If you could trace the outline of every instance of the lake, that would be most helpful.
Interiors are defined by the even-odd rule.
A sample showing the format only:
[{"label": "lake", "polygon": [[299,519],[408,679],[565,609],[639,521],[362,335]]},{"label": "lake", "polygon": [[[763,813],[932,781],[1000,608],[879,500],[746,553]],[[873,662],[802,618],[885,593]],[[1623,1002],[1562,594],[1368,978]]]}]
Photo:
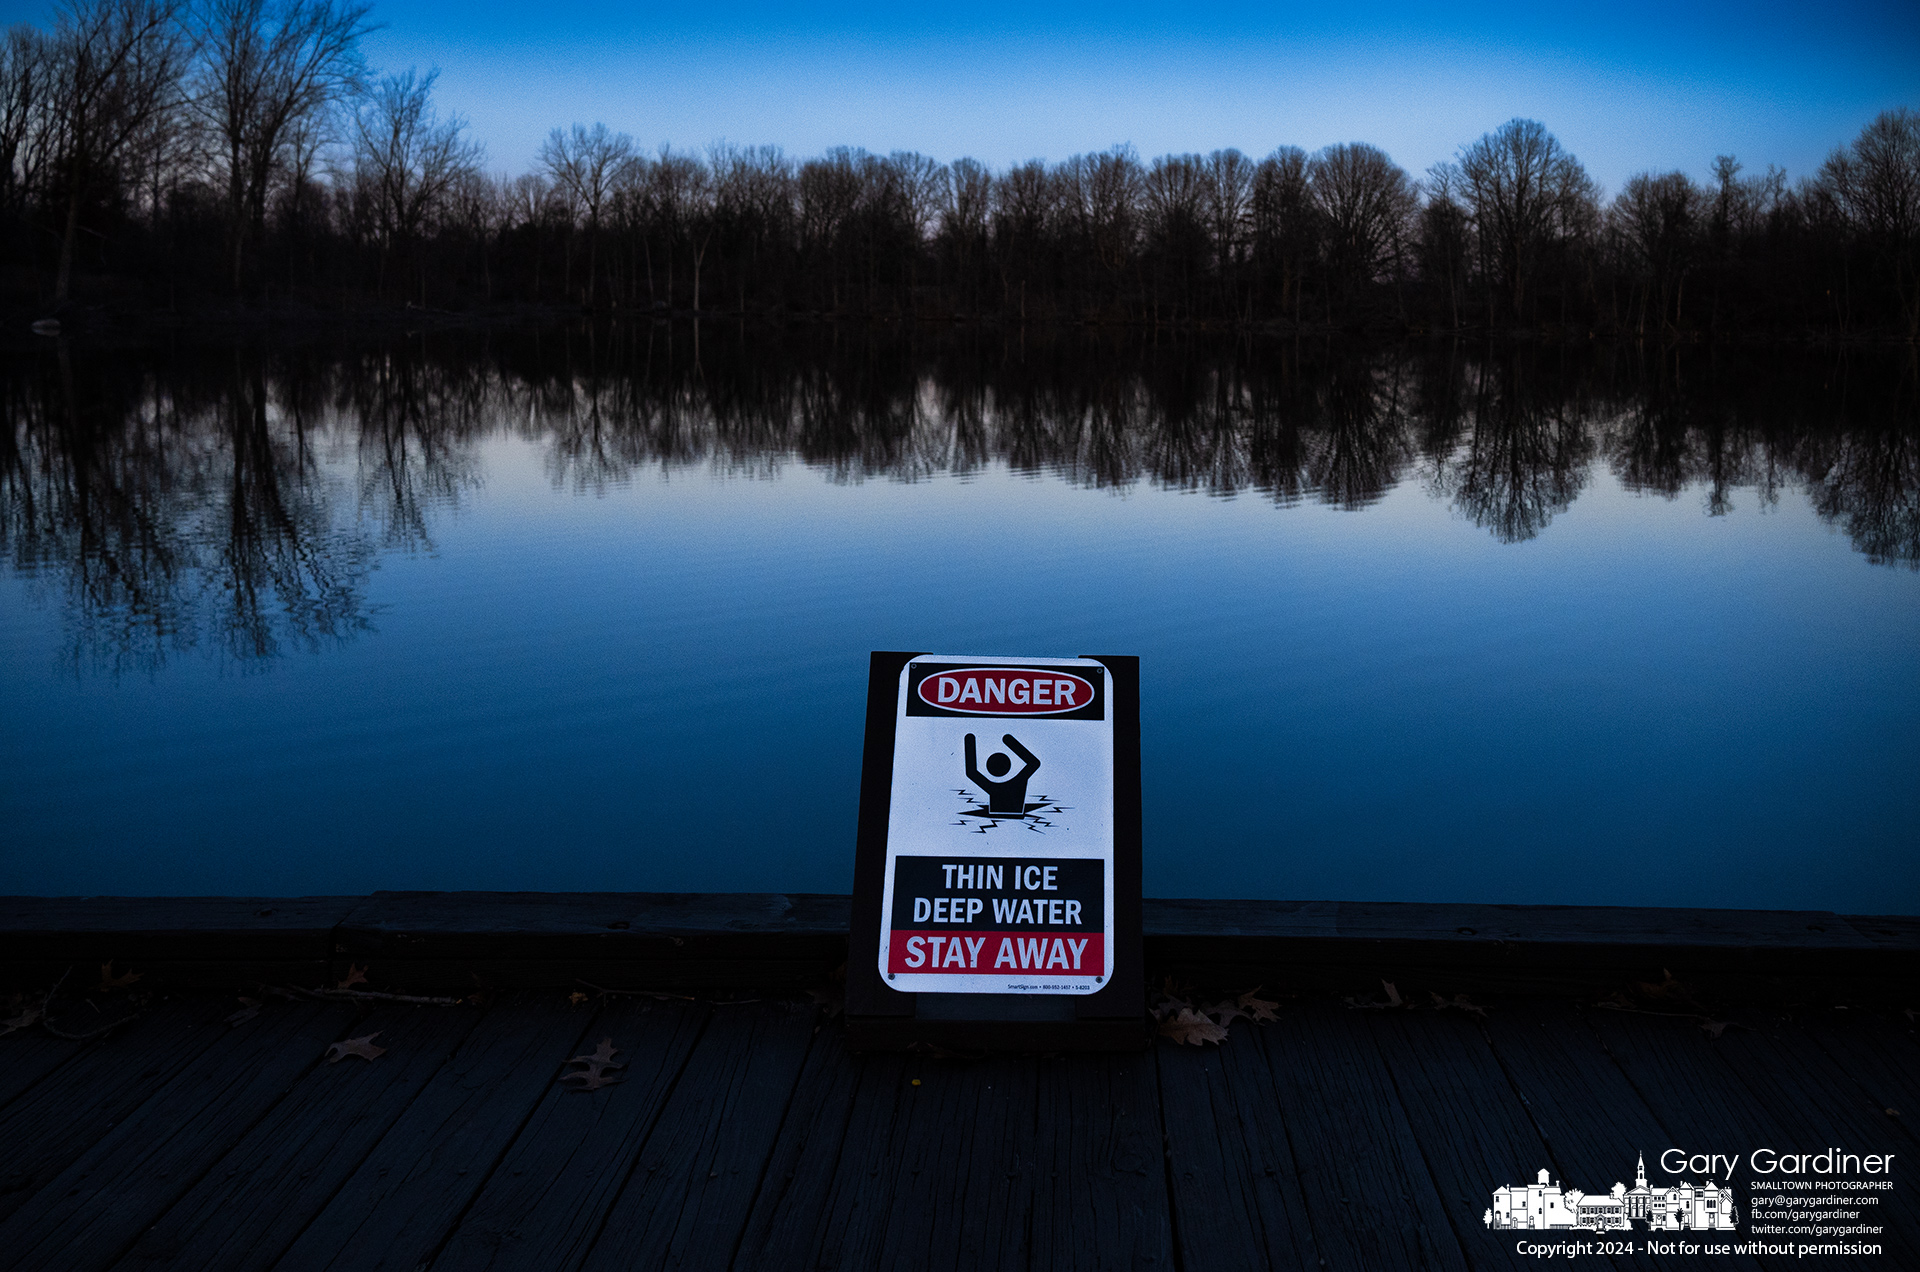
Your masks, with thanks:
[{"label": "lake", "polygon": [[643,323],[246,348],[40,349],[0,357],[0,894],[278,894],[414,889],[850,891],[868,650],[1141,656],[1148,895],[1920,911],[1920,380],[1911,351],[1333,344],[846,327],[761,330]]}]

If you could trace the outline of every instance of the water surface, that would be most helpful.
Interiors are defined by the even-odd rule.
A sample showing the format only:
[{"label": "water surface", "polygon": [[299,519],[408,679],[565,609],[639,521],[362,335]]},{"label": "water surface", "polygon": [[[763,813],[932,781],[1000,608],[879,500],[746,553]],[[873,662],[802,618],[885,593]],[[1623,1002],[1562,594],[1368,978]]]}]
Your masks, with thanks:
[{"label": "water surface", "polygon": [[0,463],[0,893],[361,893],[381,888],[849,891],[867,650],[1140,654],[1142,661],[1149,895],[1920,910],[1920,430],[1906,355],[1097,344],[870,332],[785,337],[643,326],[491,337],[439,336],[344,350],[46,351],[0,364],[6,425]]}]

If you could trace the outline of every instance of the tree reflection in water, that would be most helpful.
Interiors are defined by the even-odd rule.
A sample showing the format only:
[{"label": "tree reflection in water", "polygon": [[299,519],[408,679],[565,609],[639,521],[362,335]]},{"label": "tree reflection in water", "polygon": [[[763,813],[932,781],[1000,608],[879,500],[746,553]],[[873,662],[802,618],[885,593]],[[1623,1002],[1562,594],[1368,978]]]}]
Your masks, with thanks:
[{"label": "tree reflection in water", "polygon": [[482,481],[479,442],[509,434],[541,446],[556,487],[594,493],[630,480],[638,470],[707,466],[722,474],[764,479],[797,462],[843,482],[973,473],[996,464],[1101,488],[1135,484],[1363,509],[1411,477],[1506,544],[1539,536],[1605,465],[1628,489],[1670,498],[1701,490],[1706,515],[1725,514],[1745,489],[1764,505],[1795,486],[1874,563],[1920,569],[1920,422],[1915,355],[1513,347],[1140,344],[1003,332],[948,336],[856,327],[753,334],[650,323],[412,339],[356,349],[274,348],[140,356],[55,347],[0,363],[0,546],[30,585],[61,597],[75,669],[146,669],[196,647],[246,662],[350,639],[372,625],[366,584],[381,551],[430,549],[436,512],[456,505]]}]

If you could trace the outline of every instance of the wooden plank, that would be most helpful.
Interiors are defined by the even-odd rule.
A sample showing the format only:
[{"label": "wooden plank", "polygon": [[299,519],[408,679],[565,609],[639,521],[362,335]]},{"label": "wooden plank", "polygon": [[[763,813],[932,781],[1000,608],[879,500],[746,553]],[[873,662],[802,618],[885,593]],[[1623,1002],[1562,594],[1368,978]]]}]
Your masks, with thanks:
[{"label": "wooden plank", "polygon": [[861,1093],[891,1092],[898,1081],[903,1057],[852,1055],[846,1050],[842,1025],[834,1022],[816,1026],[814,1040],[773,1145],[766,1170],[739,1239],[734,1266],[744,1269],[813,1266],[813,1257],[849,1134],[857,1147],[871,1140],[870,1128],[855,1125],[857,1109],[873,1111],[873,1100],[861,1101]]},{"label": "wooden plank", "polygon": [[1872,1106],[1899,1123],[1915,1139],[1920,1141],[1920,1042],[1913,1027],[1904,1021],[1886,1020],[1864,1012],[1830,1012],[1814,1017],[1802,1017],[1799,1024],[1866,1095]]},{"label": "wooden plank", "polygon": [[1879,947],[1910,953],[1920,952],[1920,915],[1846,915],[1839,916],[1851,927]]},{"label": "wooden plank", "polygon": [[[257,993],[261,986],[298,986],[312,988],[340,977],[332,973],[334,964],[319,953],[322,944],[317,944],[310,957],[291,959],[253,957],[250,937],[241,936],[229,939],[208,937],[201,948],[206,958],[143,958],[136,947],[133,959],[115,959],[115,973],[130,969],[140,972],[142,989],[187,992],[204,991]],[[1,984],[41,991],[77,964],[74,960],[48,961],[26,960],[5,964]],[[101,956],[78,961],[77,967],[85,968],[106,962],[103,944]]]},{"label": "wooden plank", "polygon": [[358,1013],[350,1004],[304,1003],[273,1006],[249,1023],[213,1036],[182,1070],[0,1225],[0,1267],[56,1267],[77,1271],[109,1266],[277,1103],[301,1075],[319,1063],[326,1048]]},{"label": "wooden plank", "polygon": [[285,1098],[144,1234],[116,1267],[123,1269],[166,1268],[270,1269],[479,1022],[478,1010],[380,1006],[346,1030],[355,1038],[373,1034],[386,1053],[371,1062],[350,1058],[311,1069]]},{"label": "wooden plank", "polygon": [[535,1107],[545,1096],[594,1023],[597,1011],[553,998],[492,1006],[458,1051],[433,1077],[279,1262],[281,1268],[415,1269],[428,1261],[451,1232]]},{"label": "wooden plank", "polygon": [[1451,903],[1320,902],[1148,898],[1144,910],[1145,932],[1154,937],[1253,937],[1305,941],[1417,941],[1464,949],[1509,943],[1574,946],[1720,948],[1865,949],[1874,943],[1832,912],[1640,907],[1528,906]]},{"label": "wooden plank", "polygon": [[902,1091],[908,1115],[897,1121],[889,1151],[899,1168],[880,1186],[891,1195],[884,1223],[867,1228],[862,1245],[876,1253],[867,1266],[932,1270],[1027,1268],[1028,1199],[1036,1184],[1038,1150],[1035,1140],[1036,1093],[1033,1058],[1001,1055],[979,1061],[923,1059],[910,1070],[922,1083]]},{"label": "wooden plank", "polygon": [[1116,1055],[1071,1055],[1039,1060],[1036,1123],[1039,1129],[1036,1189],[1033,1196],[1031,1268],[1077,1272],[1087,1269],[1168,1269],[1174,1267],[1172,1215],[1164,1168],[1156,1059],[1152,1052]]},{"label": "wooden plank", "polygon": [[[1680,1142],[1679,1133],[1668,1129],[1604,1047],[1591,1027],[1570,1004],[1517,1000],[1490,1009],[1485,1029],[1494,1051],[1546,1144],[1547,1165],[1564,1185],[1592,1193],[1608,1190],[1615,1181],[1633,1188],[1637,1163],[1651,1153],[1657,1170],[1659,1152]],[[1749,1255],[1716,1256],[1716,1263],[1740,1270],[1762,1266]],[[1691,1261],[1680,1256],[1639,1255],[1662,1266],[1685,1266]],[[1524,1185],[1533,1181],[1531,1173],[1496,1183]]]},{"label": "wooden plank", "polygon": [[[1839,1064],[1789,1020],[1761,1020],[1757,1028],[1729,1028],[1713,1049],[1761,1107],[1775,1110],[1792,1139],[1781,1143],[1751,1145],[1783,1152],[1816,1152],[1833,1147],[1857,1154],[1910,1152],[1910,1137],[1850,1079],[1847,1066]],[[1893,1189],[1869,1194],[1878,1200],[1857,1206],[1858,1218],[1839,1222],[1877,1225],[1882,1231],[1843,1239],[1885,1243],[1885,1257],[1902,1267],[1920,1264],[1920,1195],[1896,1185]],[[1835,1195],[1835,1203],[1843,1206],[1857,1195]],[[1845,1172],[1842,1177],[1871,1178],[1863,1173]]]},{"label": "wooden plank", "polygon": [[650,1129],[666,1105],[707,1022],[708,1008],[693,1003],[624,1002],[606,1007],[576,1054],[591,1052],[603,1037],[610,1037],[624,1065],[617,1085],[586,1093],[552,1083],[444,1249],[434,1259],[435,1269],[527,1269],[559,1271],[580,1266],[641,1153]]},{"label": "wooden plank", "polygon": [[381,990],[426,994],[468,994],[477,990],[606,989],[694,994],[726,991],[760,993],[824,987],[843,960],[843,941],[826,953],[789,951],[781,957],[735,957],[724,939],[711,940],[688,956],[639,957],[635,949],[632,957],[580,959],[519,958],[473,959],[336,957],[326,975],[337,982],[351,965],[363,968],[369,986]]},{"label": "wooden plank", "polygon": [[1266,1057],[1249,1022],[1240,1022],[1220,1048],[1179,1046],[1163,1040],[1155,1048],[1166,1149],[1165,1169],[1181,1266],[1317,1270],[1319,1263],[1285,1128],[1274,1095]]},{"label": "wooden plank", "polygon": [[353,897],[34,897],[0,896],[0,963],[98,963],[113,959],[121,964],[201,960],[215,949],[223,960],[237,950],[247,958],[265,961],[325,960],[332,930],[361,900]]},{"label": "wooden plank", "polygon": [[101,1039],[86,1044],[58,1069],[47,1075],[0,1113],[0,1144],[7,1145],[4,1160],[0,1162],[0,1220],[11,1215],[151,1096],[226,1030],[220,1019],[232,1010],[231,1004],[202,1000],[158,1004],[149,1015]]},{"label": "wooden plank", "polygon": [[501,959],[525,956],[529,942],[539,958],[618,960],[657,948],[685,950],[688,943],[726,938],[732,950],[780,950],[807,938],[845,939],[850,913],[849,898],[829,895],[730,893],[382,893],[363,900],[340,922],[336,936],[346,955],[395,958]]},{"label": "wooden plank", "polygon": [[1465,1269],[1466,1262],[1375,1043],[1355,1013],[1334,1005],[1316,1005],[1289,1010],[1275,1023],[1245,1035],[1263,1047],[1278,1106],[1288,1130],[1309,1221],[1323,1266],[1337,1271],[1396,1267]]},{"label": "wooden plank", "polygon": [[824,983],[844,960],[850,901],[844,897],[795,894],[378,893],[353,910],[333,936],[338,961],[366,965],[371,983],[385,987],[464,992],[481,985],[504,987],[574,986],[583,981],[609,988],[693,989],[802,986]]},{"label": "wooden plank", "polygon": [[[1648,1177],[1653,1186],[1670,1186],[1686,1179],[1699,1185],[1701,1176],[1669,1174],[1662,1169],[1658,1152],[1677,1146],[1689,1152],[1744,1153],[1755,1147],[1792,1142],[1791,1134],[1779,1119],[1779,1111],[1756,1102],[1718,1057],[1716,1044],[1694,1020],[1592,1009],[1581,1014],[1632,1085],[1657,1116],[1667,1137],[1660,1151],[1648,1149]],[[1792,1239],[1785,1234],[1751,1234],[1748,1196],[1740,1186],[1743,1179],[1723,1173],[1714,1178],[1719,1186],[1735,1185],[1740,1233],[1772,1243],[1785,1243]],[[1798,1266],[1795,1260],[1764,1255],[1757,1261],[1769,1269]]]},{"label": "wooden plank", "polygon": [[911,1082],[923,1063],[916,1058],[877,1055],[857,1060],[856,1081],[843,1131],[831,1163],[809,1154],[808,1167],[823,1171],[825,1187],[787,1188],[764,1241],[756,1247],[744,1244],[736,1262],[739,1267],[791,1265],[797,1251],[810,1252],[810,1266],[819,1270],[874,1268],[889,1215],[893,1185],[904,1169],[900,1125],[918,1105]]},{"label": "wooden plank", "polygon": [[33,1029],[0,1039],[0,1111],[4,1109],[49,1074],[55,1071],[77,1054],[84,1043],[55,1038]]},{"label": "wooden plank", "polygon": [[[1549,1163],[1550,1151],[1477,1022],[1454,1012],[1369,1011],[1365,1014],[1391,1074],[1396,1094],[1448,1213],[1447,1217],[1471,1267],[1537,1267],[1537,1259],[1516,1254],[1514,1232],[1490,1230],[1485,1221],[1495,1187],[1529,1185]],[[1606,1192],[1607,1180],[1581,1178],[1563,1181],[1565,1187],[1593,1193]],[[1617,1266],[1632,1266],[1633,1260],[1610,1259]],[[1601,1234],[1582,1232],[1578,1236],[1600,1238]]]},{"label": "wooden plank", "polygon": [[724,1270],[730,1267],[812,1043],[817,1010],[810,1005],[772,1002],[748,1005],[715,1005],[713,1019],[688,1063],[687,1072],[649,1137],[584,1266],[592,1269],[671,1268]]}]

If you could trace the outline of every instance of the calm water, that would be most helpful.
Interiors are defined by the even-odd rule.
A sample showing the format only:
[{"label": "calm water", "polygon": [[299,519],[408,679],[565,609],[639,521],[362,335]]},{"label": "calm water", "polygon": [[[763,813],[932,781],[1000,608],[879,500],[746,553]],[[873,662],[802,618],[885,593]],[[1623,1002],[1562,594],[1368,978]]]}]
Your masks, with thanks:
[{"label": "calm water", "polygon": [[1148,893],[1162,895],[1920,910],[1920,417],[1910,356],[1082,345],[860,333],[777,338],[647,328],[413,339],[348,351],[41,352],[0,363],[0,893],[356,893],[386,888],[849,891],[867,650],[1139,654],[1143,658]]}]

